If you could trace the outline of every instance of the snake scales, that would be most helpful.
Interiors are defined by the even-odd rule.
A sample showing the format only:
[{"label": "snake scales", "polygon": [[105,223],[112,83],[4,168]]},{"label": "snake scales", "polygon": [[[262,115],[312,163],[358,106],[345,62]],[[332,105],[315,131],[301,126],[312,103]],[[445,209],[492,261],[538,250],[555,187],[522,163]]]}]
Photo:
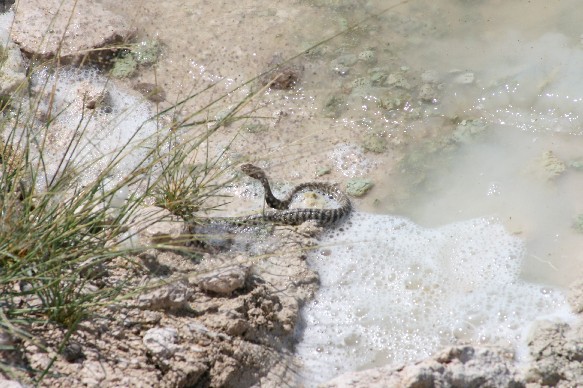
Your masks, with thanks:
[{"label": "snake scales", "polygon": [[[241,166],[241,171],[247,175],[259,181],[265,190],[265,201],[269,207],[276,210],[267,210],[260,214],[238,217],[215,217],[206,219],[207,223],[214,224],[231,225],[238,226],[255,225],[263,223],[271,223],[287,225],[297,225],[310,220],[316,221],[320,226],[331,226],[347,216],[352,210],[352,206],[349,199],[345,194],[332,184],[316,182],[303,183],[295,186],[289,194],[283,199],[276,198],[272,192],[268,179],[265,173],[262,169],[251,164],[245,164]],[[326,195],[337,202],[338,206],[334,208],[299,208],[289,209],[290,205],[297,194],[303,191],[317,191]]]}]

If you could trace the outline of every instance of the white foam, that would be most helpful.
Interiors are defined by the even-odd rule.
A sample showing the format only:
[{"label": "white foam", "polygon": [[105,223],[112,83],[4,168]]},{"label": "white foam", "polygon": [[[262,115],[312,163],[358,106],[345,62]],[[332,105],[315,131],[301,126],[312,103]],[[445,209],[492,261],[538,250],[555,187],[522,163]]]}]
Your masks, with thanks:
[{"label": "white foam", "polygon": [[[41,127],[38,134],[38,143],[42,143],[43,136],[48,136],[49,141],[45,143],[43,154],[49,178],[56,173],[60,161],[71,139],[79,138],[79,142],[74,151],[70,150],[68,159],[72,159],[77,166],[81,169],[81,184],[87,184],[96,180],[99,174],[107,168],[114,157],[118,160],[108,177],[109,184],[116,183],[144,161],[155,140],[156,124],[151,119],[154,114],[152,107],[145,99],[126,92],[102,75],[96,69],[88,68],[80,70],[71,68],[53,72],[46,68],[35,73],[32,80],[34,90],[45,96],[38,108],[39,112],[52,119],[49,125]],[[103,106],[91,109],[87,108],[87,101],[101,94],[105,96]],[[118,157],[117,152],[125,147],[122,158]]]},{"label": "white foam", "polygon": [[507,233],[498,222],[482,218],[450,224],[436,229],[423,228],[404,218],[357,213],[341,231],[334,232],[322,240],[323,247],[318,254],[311,254],[310,261],[321,277],[321,288],[315,300],[302,311],[306,326],[296,352],[305,364],[303,374],[309,384],[324,381],[346,371],[388,364],[394,365],[428,356],[444,345],[465,342],[501,342],[517,345],[527,324],[539,316],[568,311],[563,295],[554,289],[524,282],[519,277],[524,248],[522,240]]},{"label": "white foam", "polygon": [[361,148],[353,145],[345,144],[341,144],[331,151],[330,158],[334,163],[337,170],[341,172],[344,176],[351,177],[361,176],[365,175],[370,171],[372,164],[367,158]]}]

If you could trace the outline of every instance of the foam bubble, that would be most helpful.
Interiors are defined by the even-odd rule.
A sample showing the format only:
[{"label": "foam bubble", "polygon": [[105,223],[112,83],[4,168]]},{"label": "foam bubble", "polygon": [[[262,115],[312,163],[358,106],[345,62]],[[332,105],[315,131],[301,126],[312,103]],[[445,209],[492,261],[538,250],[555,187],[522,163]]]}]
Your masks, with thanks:
[{"label": "foam bubble", "polygon": [[331,232],[321,243],[326,246],[325,252],[311,254],[310,261],[321,277],[321,289],[313,302],[304,307],[305,330],[296,352],[306,365],[303,374],[308,382],[320,382],[346,371],[388,364],[394,365],[428,356],[444,345],[469,342],[484,343],[500,342],[516,345],[528,323],[542,315],[568,311],[563,295],[559,292],[546,292],[541,286],[524,282],[519,276],[524,247],[520,239],[507,233],[499,223],[482,218],[451,224],[435,229],[423,228],[404,218],[380,215],[355,214],[342,230]]},{"label": "foam bubble", "polygon": [[334,162],[336,169],[344,175],[348,177],[362,176],[369,172],[372,164],[366,157],[361,149],[355,145],[342,144],[335,148],[330,155],[330,159]]},{"label": "foam bubble", "polygon": [[[65,68],[55,71],[45,67],[32,76],[33,89],[43,97],[35,109],[36,115],[50,121],[48,125],[40,125],[38,132],[38,143],[43,145],[43,156],[49,178],[56,173],[66,150],[70,150],[66,159],[71,158],[78,167],[82,166],[81,177],[81,184],[87,184],[95,181],[101,172],[107,169],[114,158],[118,160],[108,177],[109,184],[116,183],[144,161],[155,140],[156,124],[151,119],[154,115],[151,105],[140,96],[133,95],[116,86],[113,81],[106,78],[95,68]],[[124,156],[119,158],[118,151],[125,148]],[[48,142],[41,140],[47,135]],[[72,147],[70,143],[73,138]]]}]

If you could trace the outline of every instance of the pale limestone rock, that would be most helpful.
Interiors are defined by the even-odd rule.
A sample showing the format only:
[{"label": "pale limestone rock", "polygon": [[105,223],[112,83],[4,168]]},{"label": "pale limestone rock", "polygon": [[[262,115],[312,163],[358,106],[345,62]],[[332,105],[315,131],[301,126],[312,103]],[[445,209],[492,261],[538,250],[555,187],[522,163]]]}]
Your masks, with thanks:
[{"label": "pale limestone rock", "polygon": [[382,367],[358,372],[353,372],[342,375],[320,386],[322,388],[351,388],[410,387],[432,387],[436,386],[467,387],[490,386],[494,387],[523,386],[520,372],[514,363],[513,353],[503,348],[486,348],[466,346],[453,346],[445,349],[431,358],[399,368]]},{"label": "pale limestone rock", "polygon": [[12,93],[18,89],[25,89],[27,82],[26,74],[20,50],[14,43],[8,43],[3,49],[3,61],[0,65],[0,94],[3,95]]},{"label": "pale limestone rock", "polygon": [[107,365],[103,365],[98,361],[94,361],[90,360],[83,363],[83,367],[80,372],[80,379],[82,383],[86,386],[91,387],[99,387],[101,382],[105,380],[109,372],[111,372]]},{"label": "pale limestone rock", "polygon": [[243,287],[248,274],[248,267],[237,265],[204,274],[196,277],[193,280],[201,289],[221,295],[229,295],[236,290]]},{"label": "pale limestone rock", "polygon": [[420,87],[419,92],[419,99],[425,102],[429,103],[433,103],[437,102],[438,98],[438,93],[434,85],[429,83],[425,83]]},{"label": "pale limestone rock", "polygon": [[172,368],[166,373],[164,375],[163,379],[160,383],[160,387],[192,387],[196,386],[202,376],[208,369],[205,365],[199,362],[194,362],[190,359],[185,361],[177,361],[172,364]]},{"label": "pale limestone rock", "polygon": [[141,308],[145,308],[153,310],[172,311],[177,311],[190,309],[188,301],[192,293],[192,292],[188,284],[185,280],[179,280],[172,283],[164,285],[156,289],[147,291],[140,295],[138,299],[138,304]]},{"label": "pale limestone rock", "polygon": [[178,333],[176,329],[171,327],[166,327],[162,328],[154,328],[147,330],[143,337],[143,344],[151,354],[164,358],[169,358],[180,348],[176,344],[178,337]]},{"label": "pale limestone rock", "polygon": [[532,360],[526,379],[527,383],[549,386],[583,386],[583,325],[572,327],[565,323],[547,321],[543,320],[536,323],[532,329],[529,338],[529,350]]},{"label": "pale limestone rock", "polygon": [[77,60],[93,49],[103,47],[128,40],[136,32],[124,18],[104,9],[100,3],[92,0],[20,0],[15,6],[15,18],[11,33],[11,37],[27,54],[44,58],[49,58],[57,56],[72,60]]}]

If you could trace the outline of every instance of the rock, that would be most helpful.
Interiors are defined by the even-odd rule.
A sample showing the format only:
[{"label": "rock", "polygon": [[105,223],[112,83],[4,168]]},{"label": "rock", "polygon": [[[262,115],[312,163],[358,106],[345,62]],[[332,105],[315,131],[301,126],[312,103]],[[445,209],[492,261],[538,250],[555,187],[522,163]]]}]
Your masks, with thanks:
[{"label": "rock", "polygon": [[546,151],[542,153],[541,162],[544,174],[549,181],[561,175],[566,169],[566,164],[561,160],[551,151]]},{"label": "rock", "polygon": [[532,362],[526,376],[526,382],[531,383],[554,386],[583,386],[583,326],[579,324],[575,329],[565,323],[542,320],[535,323],[531,331],[528,339],[529,351],[532,358]]},{"label": "rock", "polygon": [[107,364],[103,366],[101,362],[92,360],[84,362],[83,367],[80,372],[80,379],[82,383],[86,386],[91,387],[99,387],[101,382],[106,378],[110,369]]},{"label": "rock", "polygon": [[351,82],[352,89],[353,88],[368,88],[368,87],[372,86],[372,80],[368,77],[360,77],[355,79]]},{"label": "rock", "polygon": [[470,119],[466,120],[461,120],[455,129],[451,137],[454,142],[459,143],[466,143],[473,140],[477,134],[484,132],[487,127],[487,125],[483,120],[479,119]]},{"label": "rock", "polygon": [[231,336],[240,336],[248,330],[250,326],[249,322],[245,321],[246,320],[230,317],[228,313],[224,312],[221,314],[216,314],[206,315],[204,318],[204,323],[218,332],[220,337],[227,339]]},{"label": "rock", "polygon": [[120,78],[128,78],[134,75],[139,65],[146,66],[153,64],[157,61],[161,51],[161,47],[159,42],[155,40],[151,41],[145,41],[132,45],[130,51],[125,51],[124,53],[113,60],[113,67],[110,73],[113,77]]},{"label": "rock", "polygon": [[[213,339],[220,339],[227,340],[229,337],[223,333],[210,330],[206,325],[195,322],[187,323],[187,328],[191,331],[195,333],[209,337]],[[215,318],[211,316],[210,320],[212,321]]]},{"label": "rock", "polygon": [[234,291],[243,287],[245,283],[249,271],[248,267],[236,265],[197,276],[192,281],[205,291],[214,293],[225,296],[231,295]]},{"label": "rock", "polygon": [[315,175],[316,177],[320,177],[324,175],[330,174],[331,172],[331,168],[329,167],[321,167],[316,170]]},{"label": "rock", "polygon": [[409,90],[411,86],[404,75],[405,74],[398,72],[400,73],[392,73],[388,75],[387,82],[389,85]]},{"label": "rock", "polygon": [[127,41],[136,32],[124,18],[104,9],[99,2],[88,0],[30,0],[19,2],[15,15],[14,23],[11,30],[11,38],[25,52],[29,55],[45,59],[57,56],[76,62],[93,49],[106,47],[118,43]]},{"label": "rock", "polygon": [[268,71],[260,77],[260,83],[273,89],[280,90],[288,90],[293,88],[300,80],[304,70],[304,66],[300,64],[293,64],[284,60],[283,56],[280,54],[275,54],[268,65]]},{"label": "rock", "polygon": [[407,103],[410,98],[410,96],[400,93],[391,94],[391,95],[381,98],[379,105],[382,109],[385,109],[390,111],[393,110],[402,109]]},{"label": "rock", "polygon": [[136,44],[132,46],[132,54],[134,58],[139,65],[150,65],[155,63],[158,59],[161,53],[161,43],[157,40],[147,40]]},{"label": "rock", "polygon": [[354,197],[360,197],[366,194],[374,185],[372,181],[368,179],[355,178],[348,181],[346,191],[347,194]]},{"label": "rock", "polygon": [[476,348],[469,346],[457,346],[448,348],[430,358],[414,364],[409,364],[400,368],[391,368],[385,367],[344,374],[319,386],[325,388],[404,387],[485,387],[524,387],[519,370],[514,364],[512,353],[503,348]]},{"label": "rock", "polygon": [[74,362],[83,358],[84,357],[83,348],[80,343],[74,341],[70,341],[63,349],[62,354],[64,358],[67,362]]},{"label": "rock", "polygon": [[368,151],[375,153],[383,153],[387,148],[387,140],[383,137],[378,134],[369,133],[364,136],[363,143],[363,148]]},{"label": "rock", "polygon": [[376,55],[374,51],[375,50],[364,50],[358,54],[358,59],[363,62],[370,64],[376,62]]},{"label": "rock", "polygon": [[326,102],[323,107],[322,112],[324,117],[331,118],[336,118],[340,117],[344,110],[348,109],[347,108],[346,100],[342,96],[332,95]]},{"label": "rock", "polygon": [[299,207],[312,208],[323,208],[328,204],[324,196],[319,195],[314,192],[306,192],[301,194],[301,199],[299,202]]},{"label": "rock", "polygon": [[182,311],[190,309],[189,299],[192,294],[189,285],[186,280],[179,280],[169,284],[167,284],[153,290],[147,291],[139,296],[138,300],[138,304],[141,308],[153,310],[172,311]]},{"label": "rock", "polygon": [[165,327],[163,328],[154,328],[147,330],[143,337],[143,343],[147,350],[153,355],[163,358],[169,358],[180,348],[176,344],[178,337],[178,333],[176,329],[172,327]]},{"label": "rock", "polygon": [[419,92],[419,99],[424,102],[431,103],[436,103],[438,98],[438,94],[436,89],[433,84],[427,83],[425,83],[420,87]]},{"label": "rock", "polygon": [[370,77],[371,85],[374,86],[382,86],[386,81],[388,76],[383,70],[375,69],[373,69],[375,70],[368,73],[370,73]]},{"label": "rock", "polygon": [[130,78],[135,74],[137,70],[138,64],[132,55],[126,53],[126,55],[113,59],[113,67],[110,72],[111,76],[118,78]]},{"label": "rock", "polygon": [[27,78],[20,50],[14,43],[8,43],[2,50],[0,61],[1,61],[0,76],[0,95],[7,95],[12,93],[18,89],[25,90],[27,83]]},{"label": "rock", "polygon": [[192,362],[188,361],[177,361],[172,364],[172,368],[165,374],[160,384],[161,387],[176,387],[180,388],[185,387],[195,387],[204,373],[208,370],[208,367],[198,362]]}]

